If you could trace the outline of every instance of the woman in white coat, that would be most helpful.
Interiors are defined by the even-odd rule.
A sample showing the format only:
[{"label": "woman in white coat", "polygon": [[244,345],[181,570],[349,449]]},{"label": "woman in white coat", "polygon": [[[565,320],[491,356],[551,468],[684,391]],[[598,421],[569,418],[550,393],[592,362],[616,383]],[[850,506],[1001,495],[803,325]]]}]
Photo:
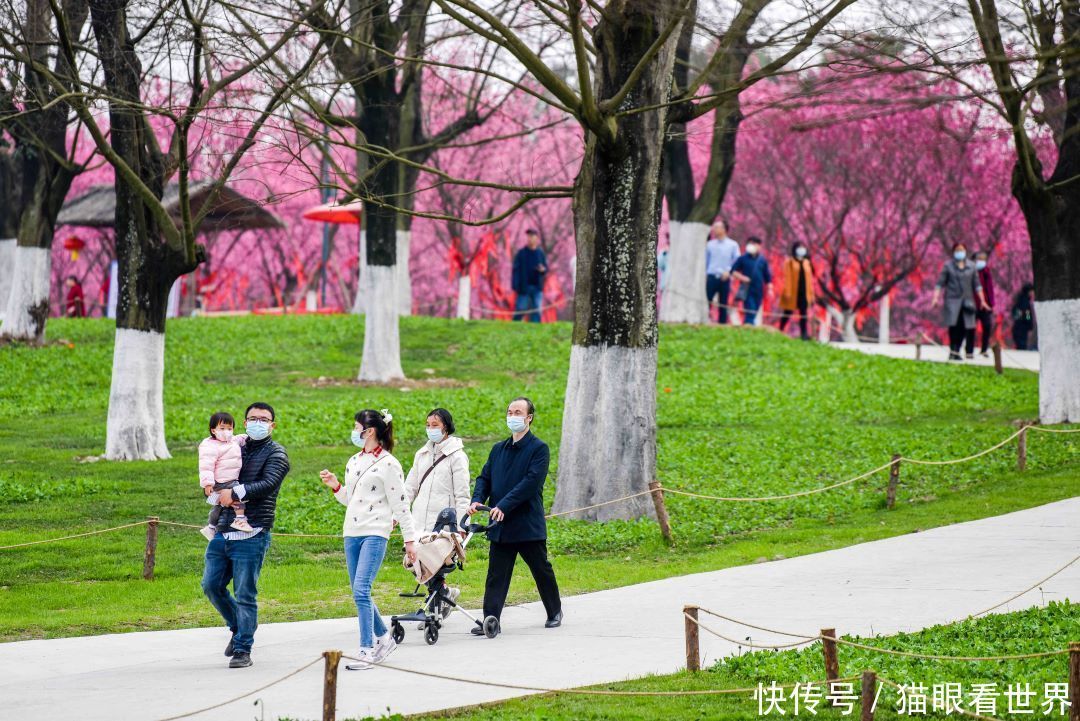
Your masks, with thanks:
[{"label": "woman in white coat", "polygon": [[[469,464],[461,439],[453,435],[456,429],[451,415],[446,409],[436,408],[429,413],[426,420],[426,432],[429,440],[416,452],[412,466],[405,482],[405,495],[411,506],[413,524],[419,533],[432,532],[439,513],[447,507],[455,508],[455,517],[460,521],[467,511],[471,500]],[[460,593],[458,588],[449,588],[450,599],[456,601]],[[451,607],[447,606],[442,610],[444,617],[449,614]]]}]

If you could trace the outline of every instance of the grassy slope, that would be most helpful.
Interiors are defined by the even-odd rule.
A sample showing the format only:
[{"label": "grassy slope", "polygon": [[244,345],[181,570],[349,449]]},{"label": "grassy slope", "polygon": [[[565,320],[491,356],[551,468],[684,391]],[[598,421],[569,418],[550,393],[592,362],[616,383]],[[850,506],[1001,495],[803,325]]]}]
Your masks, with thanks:
[{"label": "grassy slope", "polygon": [[[933,684],[960,683],[966,704],[974,684],[997,683],[998,700],[997,718],[1061,718],[1055,705],[1053,715],[1043,715],[1044,684],[1067,682],[1067,655],[1027,660],[983,662],[932,661],[883,655],[870,651],[841,646],[838,651],[840,677],[858,676],[863,670],[876,670],[880,676],[904,685],[925,684],[924,694],[931,697]],[[719,696],[649,697],[624,698],[562,695],[537,696],[474,708],[410,718],[416,721],[439,718],[466,721],[648,721],[659,718],[678,719],[724,719],[793,718],[792,701],[785,703],[786,716],[758,714],[758,705],[750,693]],[[1019,655],[1066,648],[1077,639],[1080,626],[1080,604],[1054,603],[1048,607],[934,627],[915,633],[861,641],[868,645],[916,653],[955,656]],[[653,677],[600,687],[615,690],[672,691],[754,687],[761,685],[820,682],[824,675],[820,643],[801,650],[754,653],[727,659],[707,671]],[[874,719],[945,717],[942,713],[903,715],[896,713],[900,697],[894,689],[882,689]],[[1008,714],[1007,687],[1028,683],[1036,694],[1030,705],[1035,714]],[[831,720],[859,718],[859,707],[856,701],[851,716],[819,707],[817,717]],[[804,709],[797,718],[816,718]],[[954,713],[950,718],[965,718]]]},{"label": "grassy slope", "polygon": [[[173,460],[155,463],[79,463],[75,458],[102,452],[112,350],[112,328],[102,321],[52,321],[49,336],[70,341],[38,349],[0,347],[0,545],[110,526],[153,515],[194,524],[206,518],[195,476],[195,448],[211,411],[226,409],[239,416],[248,400],[270,400],[281,417],[276,437],[288,447],[294,465],[279,502],[279,531],[336,533],[341,511],[316,480],[317,469],[344,467],[352,413],[361,406],[392,408],[404,464],[423,439],[423,414],[438,404],[452,409],[476,472],[490,444],[504,434],[503,412],[507,398],[526,391],[539,405],[536,429],[557,455],[570,328],[566,325],[517,325],[418,318],[403,320],[403,364],[413,382],[408,390],[355,385],[363,322],[353,317],[248,318],[171,321],[166,362],[166,423]],[[827,485],[881,464],[893,453],[943,459],[967,455],[1009,435],[1011,421],[1036,415],[1037,380],[1030,373],[912,363],[837,351],[748,329],[663,328],[660,350],[659,477],[668,486],[724,495],[766,495]],[[1016,474],[1010,448],[954,468],[905,467],[897,511],[882,509],[884,474],[856,486],[786,502],[730,504],[671,497],[668,502],[679,546],[667,550],[651,522],[551,523],[551,542],[561,586],[571,593],[836,547],[947,523],[993,515],[1070,496],[1080,491],[1080,440],[1034,434],[1029,441],[1029,471]],[[216,623],[198,588],[203,542],[194,530],[163,530],[156,582],[140,581],[142,530],[136,529],[66,543],[0,552],[0,640]],[[339,541],[280,539],[273,544],[261,595],[267,622],[350,614]],[[408,603],[395,597],[406,583],[393,558],[381,576],[378,590],[384,612],[399,611]],[[480,600],[483,548],[473,555],[482,562],[456,577],[468,599]],[[534,598],[526,574],[519,574],[511,593],[514,601]]]}]

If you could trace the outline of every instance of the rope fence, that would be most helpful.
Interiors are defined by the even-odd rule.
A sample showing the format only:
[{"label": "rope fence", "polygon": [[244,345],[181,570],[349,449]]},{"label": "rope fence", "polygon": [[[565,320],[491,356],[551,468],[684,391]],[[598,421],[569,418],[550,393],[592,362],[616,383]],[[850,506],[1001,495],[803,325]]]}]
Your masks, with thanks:
[{"label": "rope fence", "polygon": [[[576,508],[551,512],[544,517],[550,519],[577,514],[651,495],[663,537],[671,545],[673,541],[664,495],[672,495],[708,501],[738,503],[783,501],[823,493],[860,482],[888,469],[889,476],[886,492],[886,507],[891,510],[894,506],[901,465],[905,463],[926,466],[945,466],[966,463],[988,455],[1017,440],[1017,468],[1022,471],[1026,468],[1027,451],[1026,436],[1029,431],[1057,434],[1080,434],[1080,428],[1051,428],[1028,422],[1021,422],[1018,429],[1002,440],[983,450],[961,458],[940,460],[921,459],[895,454],[889,462],[842,481],[806,490],[766,496],[729,496],[701,493],[651,482],[649,490],[637,492]],[[0,552],[88,537],[141,526],[147,526],[147,543],[144,558],[144,578],[152,579],[156,550],[158,525],[201,530],[202,525],[165,520],[153,516],[144,520],[81,533],[0,546]],[[275,532],[274,537],[320,539],[341,539],[340,534],[330,534]]]}]

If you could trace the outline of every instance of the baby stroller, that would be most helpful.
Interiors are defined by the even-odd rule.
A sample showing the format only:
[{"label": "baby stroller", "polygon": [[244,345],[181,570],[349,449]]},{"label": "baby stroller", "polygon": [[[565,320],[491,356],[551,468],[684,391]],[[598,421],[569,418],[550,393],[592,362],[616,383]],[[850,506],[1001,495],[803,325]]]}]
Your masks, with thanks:
[{"label": "baby stroller", "polygon": [[[391,633],[395,642],[401,643],[405,635],[404,623],[417,623],[421,625],[426,643],[431,646],[437,643],[444,615],[455,609],[462,613],[482,629],[488,638],[494,638],[500,631],[499,620],[492,615],[480,621],[449,597],[445,579],[446,575],[464,567],[467,546],[476,533],[486,533],[494,524],[483,525],[470,522],[471,518],[467,513],[458,523],[454,508],[445,508],[439,514],[431,532],[423,535],[417,542],[417,564],[409,565],[407,559],[402,562],[427,588],[428,592],[422,607],[412,614],[391,617]],[[459,526],[466,534],[462,540],[456,531]],[[480,505],[477,510],[486,512],[491,509]]]}]

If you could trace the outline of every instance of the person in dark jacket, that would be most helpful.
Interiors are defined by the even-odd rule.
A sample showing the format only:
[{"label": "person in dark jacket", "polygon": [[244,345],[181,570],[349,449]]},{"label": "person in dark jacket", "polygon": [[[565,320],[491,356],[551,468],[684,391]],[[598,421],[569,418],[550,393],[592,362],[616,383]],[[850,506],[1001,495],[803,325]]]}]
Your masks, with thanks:
[{"label": "person in dark jacket", "polygon": [[517,295],[515,309],[518,319],[524,321],[541,322],[540,310],[543,301],[542,292],[548,267],[545,253],[540,246],[540,238],[537,230],[529,229],[526,233],[526,245],[515,254],[512,272],[512,288]]},{"label": "person in dark jacket", "polygon": [[[488,569],[483,606],[485,616],[501,617],[516,560],[519,554],[531,570],[547,615],[546,628],[559,627],[563,618],[561,600],[555,575],[547,554],[545,517],[543,503],[543,488],[549,468],[550,453],[547,445],[530,432],[535,410],[532,400],[519,396],[507,408],[507,425],[513,434],[510,438],[495,445],[475,483],[470,511],[475,512],[478,505],[488,505],[491,509],[490,518],[495,524],[488,534],[490,544]],[[484,635],[483,630],[478,626],[471,631],[475,635]]]},{"label": "person in dark jacket", "polygon": [[1016,295],[1011,309],[1012,327],[1012,334],[1015,347],[1019,350],[1028,350],[1031,332],[1034,326],[1033,298],[1034,294],[1034,285],[1029,283],[1024,285]]},{"label": "person in dark jacket", "polygon": [[760,255],[762,242],[759,238],[751,237],[747,241],[745,253],[736,260],[731,270],[731,274],[740,281],[740,288],[735,299],[742,301],[744,325],[754,325],[757,319],[757,314],[762,305],[766,292],[772,293],[772,277],[767,260]]},{"label": "person in dark jacket", "polygon": [[[291,468],[285,448],[270,438],[276,424],[274,409],[267,403],[255,402],[248,407],[245,414],[248,439],[242,450],[242,466],[236,488],[221,491],[219,502],[223,509],[218,520],[217,532],[206,548],[202,589],[230,629],[232,635],[224,654],[231,657],[229,668],[252,666],[250,654],[257,625],[257,583],[274,524],[277,497],[285,477]],[[231,506],[234,499],[244,501],[251,532],[236,531],[230,527],[235,517],[235,511]],[[235,597],[229,592],[228,585],[231,580]]]},{"label": "person in dark jacket", "polygon": [[[983,357],[988,357],[990,344],[995,330],[994,308],[995,304],[995,287],[991,271],[988,265],[988,251],[980,251],[975,254],[975,266],[983,292],[985,303],[977,312],[977,320],[981,330],[981,343],[980,352]],[[968,356],[972,355],[973,343],[967,347]]]}]

